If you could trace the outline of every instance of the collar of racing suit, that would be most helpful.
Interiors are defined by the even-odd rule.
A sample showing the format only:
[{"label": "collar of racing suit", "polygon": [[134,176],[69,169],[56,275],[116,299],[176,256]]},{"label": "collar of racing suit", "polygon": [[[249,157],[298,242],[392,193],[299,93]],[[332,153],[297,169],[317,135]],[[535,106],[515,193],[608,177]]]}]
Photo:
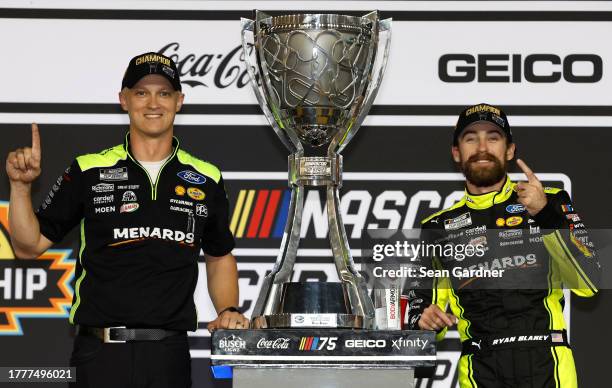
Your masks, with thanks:
[{"label": "collar of racing suit", "polygon": [[515,189],[516,184],[510,180],[509,176],[506,176],[506,180],[500,191],[493,191],[485,194],[475,195],[468,192],[467,187],[465,190],[465,197],[464,195],[465,202],[469,208],[476,209],[486,209],[496,204],[504,202],[509,199]]},{"label": "collar of racing suit", "polygon": [[[132,155],[130,151],[130,136],[129,131],[128,131],[125,136],[123,147],[126,152],[130,157],[133,160],[135,160]],[[176,154],[179,147],[180,143],[177,137],[173,136],[172,145],[173,151],[172,151],[168,160],[172,159]]]}]

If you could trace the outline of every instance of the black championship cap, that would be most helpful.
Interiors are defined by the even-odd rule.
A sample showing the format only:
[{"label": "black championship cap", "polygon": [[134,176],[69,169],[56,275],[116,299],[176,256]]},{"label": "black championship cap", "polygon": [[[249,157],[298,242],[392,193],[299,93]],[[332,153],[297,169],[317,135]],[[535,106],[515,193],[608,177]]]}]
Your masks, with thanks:
[{"label": "black championship cap", "polygon": [[154,74],[158,74],[166,77],[177,91],[182,91],[179,75],[176,65],[173,60],[163,55],[153,52],[149,52],[132,58],[127,68],[122,81],[122,89],[125,87],[131,88],[141,79],[147,75]]},{"label": "black championship cap", "polygon": [[453,141],[453,145],[457,146],[458,142],[459,136],[464,129],[470,125],[477,122],[489,122],[498,126],[507,137],[508,143],[512,143],[512,132],[505,113],[499,108],[485,103],[481,103],[470,107],[469,107],[462,111],[455,126]]}]

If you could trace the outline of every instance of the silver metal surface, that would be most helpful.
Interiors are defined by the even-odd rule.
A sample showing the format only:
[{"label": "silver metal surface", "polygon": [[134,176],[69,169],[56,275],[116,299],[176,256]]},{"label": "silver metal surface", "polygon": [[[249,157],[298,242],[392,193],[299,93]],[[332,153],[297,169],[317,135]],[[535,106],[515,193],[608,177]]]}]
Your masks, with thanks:
[{"label": "silver metal surface", "polygon": [[325,186],[332,185],[337,187],[341,187],[342,181],[342,155],[337,154],[335,157],[321,156],[310,156],[312,157],[291,155],[288,157],[289,167],[289,182],[291,186],[303,185],[304,186]]},{"label": "silver metal surface", "polygon": [[127,327],[125,326],[115,326],[117,327],[113,327],[103,328],[103,342],[106,343],[124,343],[128,342],[124,340],[114,340],[110,338],[110,330],[115,329],[124,329]]},{"label": "silver metal surface", "polygon": [[[391,20],[380,20],[376,11],[360,17],[330,14],[302,14],[271,16],[255,10],[255,20],[242,19],[242,45],[246,64],[258,102],[274,130],[290,152],[289,163],[289,183],[292,189],[291,203],[280,251],[272,272],[266,277],[253,312],[255,328],[259,324],[271,325],[270,317],[282,316],[282,284],[289,282],[299,243],[305,186],[322,186],[326,188],[330,243],[339,278],[346,288],[349,315],[359,317],[363,328],[374,328],[374,306],[368,294],[365,282],[354,266],[339,209],[339,188],[342,182],[342,159],[340,153],[356,133],[372,105],[380,85],[388,57],[390,44]],[[328,146],[326,155],[305,155],[322,146]]]},{"label": "silver metal surface", "polygon": [[329,314],[334,315],[333,324],[322,324],[316,325],[312,324],[308,325],[300,324],[296,324],[294,321],[296,315],[301,315],[307,317],[320,316],[326,314],[291,314],[281,313],[279,314],[262,315],[254,318],[253,322],[253,326],[259,329],[272,328],[310,327],[333,328],[353,328],[358,329],[364,327],[363,317],[351,314]]},{"label": "silver metal surface", "polygon": [[318,368],[275,368],[271,367],[261,368],[250,368],[234,367],[233,376],[233,388],[240,388],[244,387],[253,388],[268,388],[276,386],[288,386],[306,388],[344,388],[348,387],[355,388],[383,387],[388,388],[414,388],[414,369],[399,369],[387,368],[383,369],[362,367],[350,368],[331,368],[326,366]]}]

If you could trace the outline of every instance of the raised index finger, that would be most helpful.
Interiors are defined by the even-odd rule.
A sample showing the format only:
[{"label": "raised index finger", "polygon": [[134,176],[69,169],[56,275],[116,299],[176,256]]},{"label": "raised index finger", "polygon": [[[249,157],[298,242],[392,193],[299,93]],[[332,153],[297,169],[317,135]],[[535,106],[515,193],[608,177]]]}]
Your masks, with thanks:
[{"label": "raised index finger", "polygon": [[517,159],[517,164],[519,167],[525,174],[529,182],[531,183],[535,182],[539,182],[535,174],[526,164],[522,159]]},{"label": "raised index finger", "polygon": [[40,146],[40,136],[38,127],[36,123],[32,123],[32,155],[35,157],[40,158],[41,151]]}]

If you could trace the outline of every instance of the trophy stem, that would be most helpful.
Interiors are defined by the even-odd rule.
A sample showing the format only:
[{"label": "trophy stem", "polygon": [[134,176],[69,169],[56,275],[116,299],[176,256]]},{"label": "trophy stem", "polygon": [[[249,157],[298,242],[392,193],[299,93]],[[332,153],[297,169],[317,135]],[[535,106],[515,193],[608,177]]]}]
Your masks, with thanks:
[{"label": "trophy stem", "polygon": [[351,313],[358,316],[362,316],[364,320],[365,328],[373,328],[375,312],[373,304],[368,292],[365,280],[355,268],[339,209],[339,199],[338,186],[334,185],[328,185],[326,190],[327,194],[327,211],[329,227],[329,238],[331,247],[338,276],[342,283],[346,284],[350,306],[353,310]]},{"label": "trophy stem", "polygon": [[290,204],[282,241],[276,261],[271,273],[265,277],[262,287],[253,311],[253,317],[257,317],[270,314],[277,311],[279,302],[281,298],[278,294],[280,290],[279,286],[290,281],[297,254],[299,244],[304,200],[304,187],[300,185],[293,185],[292,188]]}]

